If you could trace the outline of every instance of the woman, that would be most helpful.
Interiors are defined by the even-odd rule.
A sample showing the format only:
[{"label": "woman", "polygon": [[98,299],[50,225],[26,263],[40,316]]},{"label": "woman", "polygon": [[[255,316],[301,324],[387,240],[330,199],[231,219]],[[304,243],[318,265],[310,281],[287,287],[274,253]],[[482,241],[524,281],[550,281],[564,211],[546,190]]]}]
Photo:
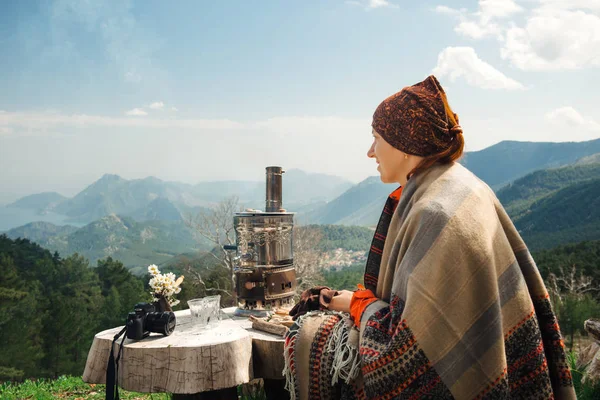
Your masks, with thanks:
[{"label": "woman", "polygon": [[[462,155],[464,142],[457,115],[452,112],[443,89],[435,77],[431,76],[422,82],[406,88],[383,101],[375,111],[372,124],[374,141],[367,155],[377,161],[382,181],[401,185],[387,200],[375,233],[364,276],[365,288],[352,292],[318,288],[303,293],[303,300],[293,312],[298,320],[286,339],[286,377],[292,398],[451,399],[574,399],[575,395],[560,333],[543,281],[527,248],[491,189],[456,161]],[[320,304],[321,311],[310,312],[297,318],[306,304]]]}]

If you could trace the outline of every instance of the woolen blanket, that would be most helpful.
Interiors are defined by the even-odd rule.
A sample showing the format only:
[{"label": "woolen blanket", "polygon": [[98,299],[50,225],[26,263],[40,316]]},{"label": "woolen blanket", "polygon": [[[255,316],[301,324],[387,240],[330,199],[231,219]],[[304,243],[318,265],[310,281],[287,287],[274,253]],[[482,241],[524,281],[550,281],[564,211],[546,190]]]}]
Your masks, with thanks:
[{"label": "woolen blanket", "polygon": [[351,398],[386,399],[398,398],[415,399],[576,399],[561,335],[541,276],[525,244],[491,189],[459,163],[433,166],[410,178],[399,200],[391,196],[386,203],[372,243],[364,276],[365,286],[376,294],[379,300],[368,306],[361,317],[359,330],[353,326],[346,313],[310,313],[300,318],[288,335],[285,348],[287,384],[293,398],[308,399]]}]

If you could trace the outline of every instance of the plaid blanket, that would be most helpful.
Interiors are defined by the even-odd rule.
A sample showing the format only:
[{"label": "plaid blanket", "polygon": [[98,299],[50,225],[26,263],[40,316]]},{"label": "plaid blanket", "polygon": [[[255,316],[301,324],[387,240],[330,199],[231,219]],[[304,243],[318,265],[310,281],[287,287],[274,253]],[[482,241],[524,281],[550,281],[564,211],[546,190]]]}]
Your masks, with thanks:
[{"label": "plaid blanket", "polygon": [[287,386],[293,398],[310,399],[356,398],[361,399],[576,399],[561,334],[542,279],[529,251],[491,189],[458,163],[435,166],[412,177],[404,188],[400,200],[391,195],[385,206],[373,240],[364,275],[365,286],[376,294],[379,300],[365,308],[358,330],[344,313],[310,313],[300,318],[287,336],[285,349]]}]

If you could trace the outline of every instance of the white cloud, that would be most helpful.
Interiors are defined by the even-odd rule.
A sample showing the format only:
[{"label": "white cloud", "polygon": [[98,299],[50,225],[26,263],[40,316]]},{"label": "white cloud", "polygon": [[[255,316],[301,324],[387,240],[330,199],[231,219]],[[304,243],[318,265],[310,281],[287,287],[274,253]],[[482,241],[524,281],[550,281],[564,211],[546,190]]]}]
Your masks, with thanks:
[{"label": "white cloud", "polygon": [[[501,56],[517,68],[530,71],[575,69],[600,66],[600,0],[534,0],[520,3],[529,5],[530,9],[526,10],[513,0],[479,0],[477,12],[468,12],[462,9],[458,10],[443,6],[436,7],[434,11],[455,17],[458,21],[454,30],[459,34],[474,39],[482,39],[495,36],[502,44],[500,51]],[[511,18],[514,14],[526,12],[524,22],[519,24]]]},{"label": "white cloud", "polygon": [[488,37],[495,37],[503,41],[503,33],[507,28],[497,22],[500,20],[504,20],[514,14],[522,12],[523,8],[517,4],[512,0],[480,0],[478,4],[478,10],[474,12],[469,12],[463,8],[459,10],[442,5],[438,5],[435,9],[436,12],[453,16],[458,19],[458,23],[454,30],[459,34],[474,39],[482,39]]},{"label": "white cloud", "polygon": [[144,116],[148,115],[148,113],[142,109],[138,108],[134,108],[134,109],[127,111],[125,114],[129,116]]},{"label": "white cloud", "polygon": [[503,36],[501,27],[497,24],[493,23],[481,23],[480,21],[467,19],[459,23],[455,28],[455,32],[456,32],[470,38],[479,40],[490,36],[494,36],[501,40]]},{"label": "white cloud", "polygon": [[175,107],[171,107],[171,110],[175,112],[180,111]]},{"label": "white cloud", "polygon": [[386,7],[390,6],[390,3],[386,0],[369,0],[368,8],[377,8]]},{"label": "white cloud", "polygon": [[434,11],[439,13],[444,14],[455,16],[458,16],[467,11],[465,10],[467,9],[459,9],[461,10],[455,9],[447,6],[441,5],[439,5],[435,7]]},{"label": "white cloud", "polygon": [[479,58],[474,49],[470,47],[447,47],[438,56],[437,65],[432,72],[439,77],[443,77],[447,76],[452,82],[459,78],[464,78],[469,85],[485,89],[521,90],[526,88],[522,84],[508,77],[489,64]]},{"label": "white cloud", "polygon": [[585,10],[600,11],[600,0],[539,0],[541,7],[550,7],[556,9],[580,9]]},{"label": "white cloud", "polygon": [[499,18],[504,18],[523,11],[523,8],[517,4],[512,0],[479,0],[479,10],[480,14],[486,18],[490,19],[494,17]]},{"label": "white cloud", "polygon": [[194,119],[167,119],[145,118],[112,117],[93,115],[77,114],[71,115],[56,113],[30,112],[6,112],[0,114],[0,127],[6,127],[13,128],[17,131],[30,130],[38,130],[58,128],[71,128],[112,127],[135,128],[162,129],[169,128],[199,130],[215,130],[238,129],[243,128],[244,124],[228,120]]},{"label": "white cloud", "polygon": [[555,1],[545,1],[542,7],[536,9],[528,19],[524,27],[514,26],[508,30],[505,43],[501,51],[501,56],[510,61],[512,65],[523,70],[554,70],[575,69],[600,66],[600,17],[591,13],[587,13],[581,10],[570,10],[563,2]]},{"label": "white cloud", "polygon": [[592,118],[586,117],[581,114],[571,106],[565,106],[552,111],[546,114],[546,119],[553,124],[562,124],[571,127],[582,128],[595,131],[600,131],[600,124]]},{"label": "white cloud", "polygon": [[372,9],[388,7],[393,8],[398,8],[398,6],[386,0],[368,0],[362,1],[352,0],[348,0],[344,3],[356,6],[364,6],[367,11]]},{"label": "white cloud", "polygon": [[152,109],[162,109],[164,108],[164,104],[161,100],[160,102],[154,102],[149,105],[149,108]]}]

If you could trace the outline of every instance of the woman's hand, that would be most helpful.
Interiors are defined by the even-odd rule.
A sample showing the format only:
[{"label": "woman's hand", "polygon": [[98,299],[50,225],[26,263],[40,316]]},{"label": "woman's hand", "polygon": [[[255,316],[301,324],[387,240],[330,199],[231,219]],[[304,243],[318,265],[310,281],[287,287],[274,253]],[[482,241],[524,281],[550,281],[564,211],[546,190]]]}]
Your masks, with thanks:
[{"label": "woman's hand", "polygon": [[354,292],[347,290],[340,290],[337,295],[333,297],[329,305],[329,309],[331,310],[345,312],[350,312],[350,303]]}]

